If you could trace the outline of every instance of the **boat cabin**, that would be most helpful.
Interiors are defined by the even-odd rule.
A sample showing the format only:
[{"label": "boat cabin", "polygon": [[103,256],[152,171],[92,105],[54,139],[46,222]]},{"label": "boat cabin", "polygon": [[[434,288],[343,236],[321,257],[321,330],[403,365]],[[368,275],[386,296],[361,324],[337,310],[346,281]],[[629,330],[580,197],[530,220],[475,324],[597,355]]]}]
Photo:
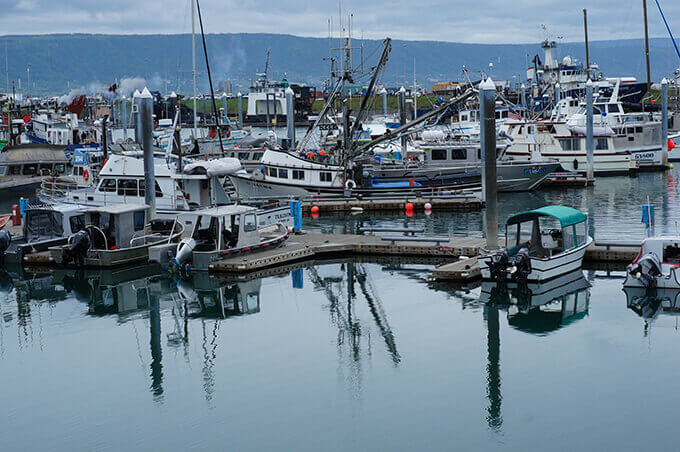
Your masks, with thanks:
[{"label": "boat cabin", "polygon": [[57,146],[37,144],[28,144],[19,146],[7,146],[0,155],[0,180],[7,181],[14,179],[23,179],[34,177],[66,174],[67,168],[69,161],[64,152],[64,148]]},{"label": "boat cabin", "polygon": [[575,209],[564,206],[548,206],[510,216],[506,223],[506,247],[510,257],[514,257],[521,248],[528,248],[530,257],[543,258],[549,258],[558,254],[572,250],[587,243],[589,239],[587,234],[586,215]]},{"label": "boat cabin", "polygon": [[93,242],[92,249],[99,249],[110,250],[135,246],[136,239],[144,235],[145,228],[149,206],[145,204],[115,204],[106,206],[89,208],[82,210],[85,214],[85,226],[89,231]]},{"label": "boat cabin", "polygon": [[24,224],[23,229],[24,237],[27,243],[34,243],[57,238],[67,237],[81,230],[85,227],[85,214],[82,206],[71,204],[56,204],[54,205],[29,207],[24,212]]},{"label": "boat cabin", "polygon": [[241,248],[261,243],[258,228],[256,209],[252,207],[239,205],[229,205],[203,210],[197,218],[192,237],[196,242],[195,252],[212,252],[235,248]]}]

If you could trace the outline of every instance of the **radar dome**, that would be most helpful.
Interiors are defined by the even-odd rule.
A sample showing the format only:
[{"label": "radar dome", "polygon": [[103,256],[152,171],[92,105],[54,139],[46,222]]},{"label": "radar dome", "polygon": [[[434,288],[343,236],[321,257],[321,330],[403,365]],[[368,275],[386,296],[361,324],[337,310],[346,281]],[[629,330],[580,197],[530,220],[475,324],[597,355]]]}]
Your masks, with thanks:
[{"label": "radar dome", "polygon": [[565,56],[563,59],[563,65],[568,66],[572,65],[572,58],[569,56]]}]

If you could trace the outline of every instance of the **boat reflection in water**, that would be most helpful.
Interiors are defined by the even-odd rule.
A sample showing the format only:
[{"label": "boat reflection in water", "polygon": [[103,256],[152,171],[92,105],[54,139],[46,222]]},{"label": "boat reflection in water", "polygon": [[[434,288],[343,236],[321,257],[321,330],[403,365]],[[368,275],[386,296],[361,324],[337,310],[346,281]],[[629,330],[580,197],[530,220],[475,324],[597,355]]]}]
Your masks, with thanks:
[{"label": "boat reflection in water", "polygon": [[627,301],[627,307],[644,319],[644,331],[645,337],[648,333],[652,323],[662,314],[676,316],[680,315],[680,290],[676,289],[650,289],[642,288],[624,287],[623,290],[626,295]]},{"label": "boat reflection in water", "polygon": [[506,310],[509,324],[519,330],[534,334],[548,334],[586,316],[588,311],[589,303],[589,290],[590,285],[580,269],[541,284],[533,283],[516,283],[498,284],[491,282],[483,282],[480,298],[482,302],[495,305],[502,309]]},{"label": "boat reflection in water", "polygon": [[484,304],[484,316],[487,326],[487,359],[486,374],[488,403],[486,417],[489,428],[500,433],[503,424],[500,358],[500,310],[506,310],[509,324],[515,329],[537,335],[544,335],[557,330],[587,315],[589,304],[589,284],[580,269],[543,283],[483,282],[479,301]]}]

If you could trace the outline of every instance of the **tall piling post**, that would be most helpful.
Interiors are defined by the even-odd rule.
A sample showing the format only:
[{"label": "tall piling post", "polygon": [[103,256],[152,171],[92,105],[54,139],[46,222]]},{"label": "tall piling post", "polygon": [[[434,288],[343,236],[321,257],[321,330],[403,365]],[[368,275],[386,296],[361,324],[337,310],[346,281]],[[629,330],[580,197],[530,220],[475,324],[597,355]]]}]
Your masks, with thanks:
[{"label": "tall piling post", "polygon": [[661,83],[662,123],[662,166],[668,166],[668,80],[664,78]]},{"label": "tall piling post", "polygon": [[[400,126],[407,124],[406,115],[406,106],[405,97],[406,91],[404,87],[402,86],[399,91],[399,106]],[[402,134],[401,139],[401,158],[406,160],[407,156],[407,136],[404,134]]]},{"label": "tall piling post", "polygon": [[139,115],[141,119],[142,139],[142,145],[144,153],[144,167],[145,189],[145,202],[149,207],[149,220],[155,219],[155,171],[152,134],[153,130],[153,98],[146,86],[138,97]]},{"label": "tall piling post", "polygon": [[239,129],[243,129],[243,122],[242,101],[242,97],[243,97],[241,92],[238,92],[237,97],[238,118],[238,123]]},{"label": "tall piling post", "polygon": [[286,108],[287,130],[287,134],[289,142],[289,149],[295,149],[295,122],[294,101],[295,103],[294,91],[288,86],[285,91],[286,101]]},{"label": "tall piling post", "polygon": [[486,81],[482,82],[479,87],[480,130],[482,165],[482,194],[485,205],[485,227],[487,247],[492,248],[498,248],[498,216],[497,193],[497,172],[496,161],[497,157],[495,111],[495,105],[496,87],[490,76]]},{"label": "tall piling post", "polygon": [[559,83],[558,82],[555,86],[554,90],[555,98],[555,106],[557,107],[561,99],[561,87]]},{"label": "tall piling post", "polygon": [[134,122],[135,142],[141,145],[143,144],[141,120],[140,109],[140,100],[139,98],[141,94],[139,90],[135,90],[132,100],[132,114],[134,118]]},{"label": "tall piling post", "polygon": [[523,116],[526,116],[526,88],[525,84],[522,83],[520,87],[520,101],[523,112]]},{"label": "tall piling post", "polygon": [[105,160],[108,159],[108,135],[107,124],[109,117],[108,115],[104,115],[102,119],[102,144],[103,156]]},{"label": "tall piling post", "polygon": [[589,183],[594,181],[594,135],[593,112],[593,82],[589,79],[586,85],[586,141],[587,163],[587,180]]},{"label": "tall piling post", "polygon": [[380,92],[382,99],[382,108],[383,116],[387,117],[387,90],[383,87]]}]

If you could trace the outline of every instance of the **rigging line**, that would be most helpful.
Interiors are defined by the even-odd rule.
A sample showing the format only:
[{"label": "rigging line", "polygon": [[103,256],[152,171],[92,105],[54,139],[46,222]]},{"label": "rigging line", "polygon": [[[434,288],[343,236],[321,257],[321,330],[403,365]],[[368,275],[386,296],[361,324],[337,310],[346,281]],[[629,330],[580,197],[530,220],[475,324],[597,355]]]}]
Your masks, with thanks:
[{"label": "rigging line", "polygon": [[680,60],[680,51],[671,30],[669,25],[663,12],[660,5],[659,0],[655,0],[657,6],[663,20],[675,49],[677,55]]}]

